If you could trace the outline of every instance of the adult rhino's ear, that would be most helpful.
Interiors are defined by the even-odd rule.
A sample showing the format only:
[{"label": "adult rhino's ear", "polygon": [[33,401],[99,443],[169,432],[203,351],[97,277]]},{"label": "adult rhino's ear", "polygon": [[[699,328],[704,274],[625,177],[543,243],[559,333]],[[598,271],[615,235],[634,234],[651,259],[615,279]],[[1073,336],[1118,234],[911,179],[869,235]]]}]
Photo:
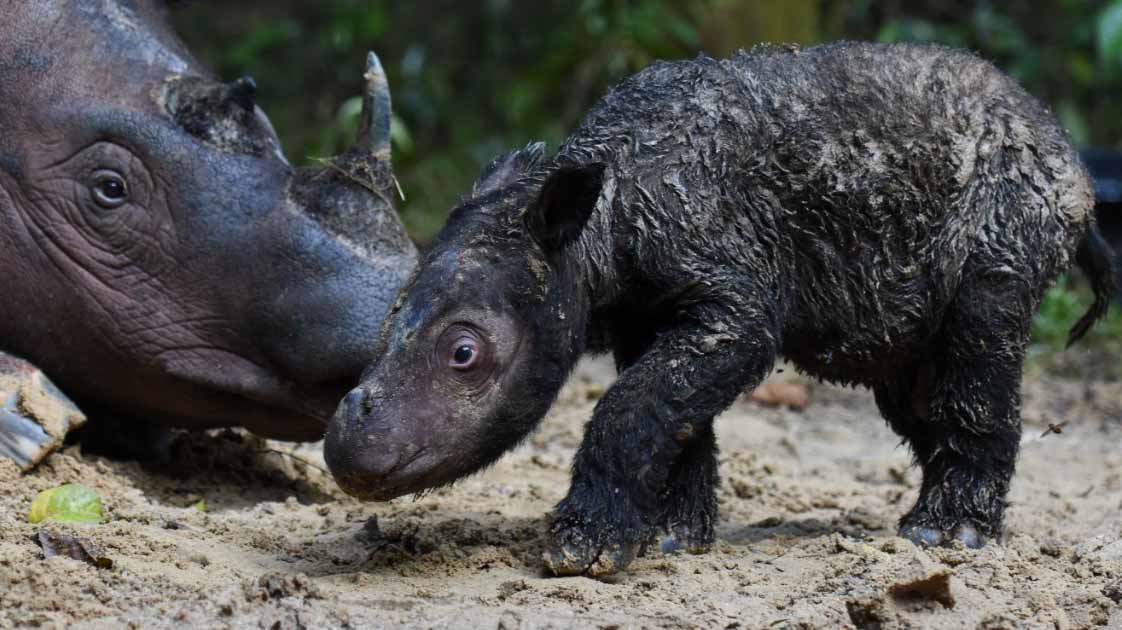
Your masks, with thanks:
[{"label": "adult rhino's ear", "polygon": [[526,224],[531,236],[548,252],[559,251],[578,237],[595,209],[603,186],[605,167],[602,163],[574,166],[561,166],[551,173],[545,181],[538,196],[527,209]]},{"label": "adult rhino's ear", "polygon": [[536,142],[528,145],[524,148],[513,151],[497,158],[484,168],[473,187],[472,196],[480,196],[499,189],[514,182],[522,176],[536,170],[544,158],[545,150],[545,144],[541,142]]}]

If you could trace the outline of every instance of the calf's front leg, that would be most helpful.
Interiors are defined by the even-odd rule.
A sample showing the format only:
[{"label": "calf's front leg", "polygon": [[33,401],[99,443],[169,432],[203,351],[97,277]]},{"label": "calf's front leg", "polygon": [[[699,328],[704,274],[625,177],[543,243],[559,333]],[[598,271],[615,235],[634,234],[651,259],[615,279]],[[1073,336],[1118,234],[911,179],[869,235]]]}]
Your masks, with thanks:
[{"label": "calf's front leg", "polygon": [[[625,569],[665,516],[668,484],[676,463],[694,440],[710,440],[713,418],[729,406],[742,391],[763,381],[773,365],[780,345],[774,319],[763,308],[747,303],[741,294],[694,303],[682,312],[672,327],[661,331],[640,358],[627,368],[596,407],[573,465],[572,485],[565,499],[555,508],[550,525],[551,542],[543,557],[547,568],[556,575],[607,575]],[[676,523],[684,523],[686,515],[674,514]],[[700,446],[712,456],[711,442]]]}]

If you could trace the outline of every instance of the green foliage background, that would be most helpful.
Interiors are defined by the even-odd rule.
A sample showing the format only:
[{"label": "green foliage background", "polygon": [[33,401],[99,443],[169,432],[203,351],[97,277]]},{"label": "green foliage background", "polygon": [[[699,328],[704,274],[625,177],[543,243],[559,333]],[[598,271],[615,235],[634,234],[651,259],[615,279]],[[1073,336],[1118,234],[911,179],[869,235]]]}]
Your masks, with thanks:
[{"label": "green foliage background", "polygon": [[690,57],[702,51],[719,56],[762,41],[812,43],[843,38],[857,39],[937,41],[974,49],[1010,72],[1055,109],[1078,142],[1118,146],[1122,138],[1122,0],[1009,0],[988,2],[873,0],[541,0],[531,3],[511,0],[380,2],[353,0],[246,0],[228,3],[200,2],[176,14],[179,29],[194,51],[224,79],[252,73],[261,87],[263,102],[295,162],[333,154],[346,144],[355,128],[364,51],[374,49],[388,69],[397,113],[395,168],[408,197],[402,213],[415,238],[425,241],[485,163],[501,151],[539,138],[555,145],[608,86],[656,59]]},{"label": "green foliage background", "polygon": [[[401,214],[412,235],[422,243],[431,237],[483,165],[500,152],[540,138],[555,146],[608,86],[656,59],[691,57],[702,51],[719,56],[764,41],[809,44],[838,39],[936,41],[973,49],[998,64],[1054,108],[1078,144],[1122,147],[1122,0],[1010,0],[974,2],[949,0],[541,0],[531,3],[511,0],[380,2],[354,0],[245,0],[235,3],[201,2],[176,14],[178,29],[198,56],[226,80],[252,73],[260,86],[262,102],[296,163],[334,154],[347,144],[356,129],[364,51],[376,50],[388,71],[395,104],[395,169],[407,197]],[[1050,293],[1034,332],[1044,347],[1060,346],[1067,327],[1087,302],[1087,295],[1061,288]],[[1094,333],[1101,337],[1122,329],[1116,322]]]}]

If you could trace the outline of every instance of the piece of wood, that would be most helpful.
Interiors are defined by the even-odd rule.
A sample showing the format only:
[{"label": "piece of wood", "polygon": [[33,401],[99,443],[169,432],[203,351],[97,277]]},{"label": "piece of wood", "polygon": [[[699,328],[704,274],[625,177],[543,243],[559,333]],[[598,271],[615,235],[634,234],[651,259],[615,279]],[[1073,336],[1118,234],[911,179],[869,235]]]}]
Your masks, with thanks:
[{"label": "piece of wood", "polygon": [[86,421],[86,416],[39,370],[29,363],[0,353],[0,456],[12,460],[26,473],[62,445],[67,435]]}]

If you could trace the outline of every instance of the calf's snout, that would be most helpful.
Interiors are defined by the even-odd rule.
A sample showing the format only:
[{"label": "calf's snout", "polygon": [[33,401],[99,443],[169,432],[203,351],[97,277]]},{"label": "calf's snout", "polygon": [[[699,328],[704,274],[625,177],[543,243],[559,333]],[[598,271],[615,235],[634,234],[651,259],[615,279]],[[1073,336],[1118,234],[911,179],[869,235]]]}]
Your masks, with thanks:
[{"label": "calf's snout", "polygon": [[358,386],[344,397],[329,425],[325,440],[325,460],[338,485],[347,493],[366,500],[388,500],[409,492],[408,467],[422,455],[423,447],[407,440],[395,439],[392,428],[380,420],[379,407],[362,388]]}]

